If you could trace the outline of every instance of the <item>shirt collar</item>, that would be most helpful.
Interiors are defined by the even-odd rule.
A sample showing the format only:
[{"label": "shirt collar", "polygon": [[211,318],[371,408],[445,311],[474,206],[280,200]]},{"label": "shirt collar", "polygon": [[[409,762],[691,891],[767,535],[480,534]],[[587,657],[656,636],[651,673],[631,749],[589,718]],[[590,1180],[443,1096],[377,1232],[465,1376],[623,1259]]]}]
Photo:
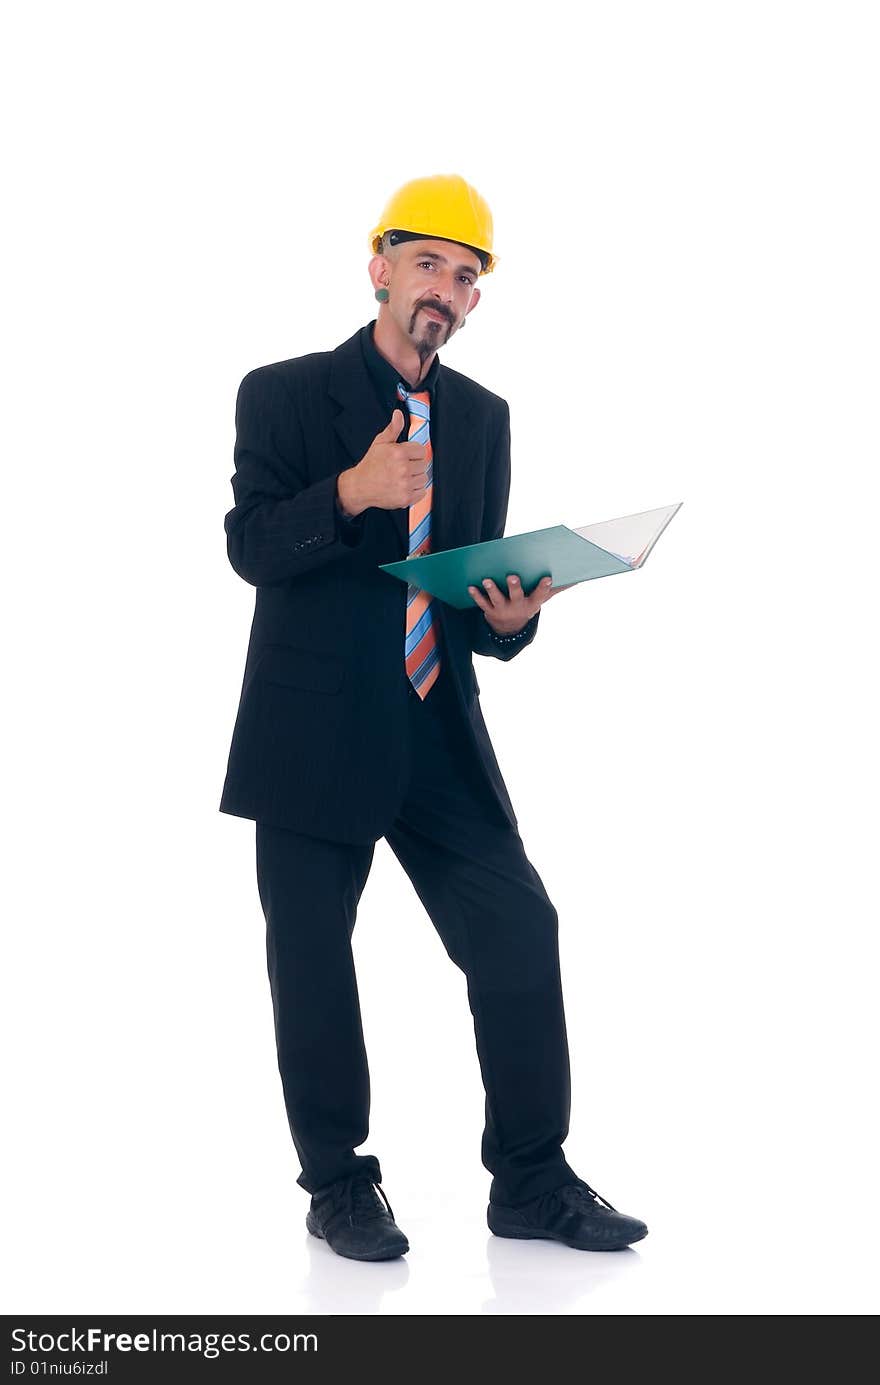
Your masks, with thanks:
[{"label": "shirt collar", "polygon": [[375,319],[362,328],[360,335],[364,359],[377,391],[378,397],[383,406],[400,407],[401,402],[397,394],[397,385],[401,380],[407,390],[420,393],[426,391],[432,394],[436,386],[440,365],[439,354],[435,352],[433,361],[425,380],[415,389],[381,353],[375,345],[374,339]]}]

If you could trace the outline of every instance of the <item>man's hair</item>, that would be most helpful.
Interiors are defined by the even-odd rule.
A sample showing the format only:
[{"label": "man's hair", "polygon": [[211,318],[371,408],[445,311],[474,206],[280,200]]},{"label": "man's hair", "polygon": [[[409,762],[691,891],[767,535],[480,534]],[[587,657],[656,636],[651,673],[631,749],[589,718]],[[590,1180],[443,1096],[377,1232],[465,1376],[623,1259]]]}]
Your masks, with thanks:
[{"label": "man's hair", "polygon": [[378,253],[386,257],[394,263],[399,259],[401,250],[401,244],[392,244],[390,239],[391,233],[387,231],[381,238]]}]

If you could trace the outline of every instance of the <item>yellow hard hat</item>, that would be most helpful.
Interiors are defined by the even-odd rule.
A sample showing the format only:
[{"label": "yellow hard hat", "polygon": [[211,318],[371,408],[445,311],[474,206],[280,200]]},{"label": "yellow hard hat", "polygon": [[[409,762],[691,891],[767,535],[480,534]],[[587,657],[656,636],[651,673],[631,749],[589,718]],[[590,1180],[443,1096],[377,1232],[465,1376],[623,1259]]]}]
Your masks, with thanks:
[{"label": "yellow hard hat", "polygon": [[409,181],[394,192],[386,204],[379,222],[370,234],[370,249],[378,254],[382,235],[393,230],[404,233],[399,239],[426,238],[446,240],[467,246],[476,252],[482,264],[481,274],[492,272],[499,258],[492,252],[493,222],[488,204],[476,190],[457,174],[438,174]]}]

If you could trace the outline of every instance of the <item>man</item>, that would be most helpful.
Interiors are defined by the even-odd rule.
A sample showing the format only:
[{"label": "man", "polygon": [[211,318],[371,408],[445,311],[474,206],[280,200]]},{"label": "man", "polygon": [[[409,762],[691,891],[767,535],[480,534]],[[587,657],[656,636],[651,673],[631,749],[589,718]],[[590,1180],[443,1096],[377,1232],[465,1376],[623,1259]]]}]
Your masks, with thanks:
[{"label": "man", "polygon": [[509,411],[505,400],[439,362],[438,350],[463,326],[480,299],[479,277],[495,270],[492,217],[483,198],[459,176],[440,175],[411,181],[392,196],[371,236],[370,276],[380,307],[376,318],[335,349],[255,368],[240,383],[236,412],[234,507],[224,519],[229,559],[236,573],[257,588],[253,624],[220,810],[255,820],[258,888],[264,912],[279,1068],[290,1129],[302,1168],[298,1183],[312,1195],[307,1228],[342,1256],[364,1260],[392,1259],[410,1248],[383,1191],[378,1158],[354,1153],[368,1136],[369,1078],[351,947],[352,929],[377,840],[383,837],[403,865],[452,959],[465,974],[486,1098],[482,1161],[491,1174],[488,1226],[499,1236],[554,1239],[582,1249],[618,1249],[648,1234],[644,1223],[618,1213],[572,1171],[562,1153],[570,1112],[570,1076],[557,943],[557,914],[523,848],[514,812],[481,715],[473,652],[508,661],[533,641],[542,605],[554,594],[549,574],[528,593],[513,573],[503,590],[486,580],[467,611],[453,608],[381,571],[379,564],[502,537],[510,488]]}]

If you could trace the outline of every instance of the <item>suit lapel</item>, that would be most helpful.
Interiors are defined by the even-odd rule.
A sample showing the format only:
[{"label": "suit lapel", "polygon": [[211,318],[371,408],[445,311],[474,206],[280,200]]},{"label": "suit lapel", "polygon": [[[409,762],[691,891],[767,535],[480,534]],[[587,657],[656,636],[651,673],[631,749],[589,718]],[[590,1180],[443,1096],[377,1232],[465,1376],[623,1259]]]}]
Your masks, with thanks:
[{"label": "suit lapel", "polygon": [[459,376],[441,366],[435,391],[437,398],[437,444],[434,453],[434,473],[435,489],[432,505],[432,552],[455,548],[465,541],[461,536],[461,512],[471,499],[470,487],[482,474],[481,460],[478,454],[478,436],[474,424],[474,411],[461,386]]},{"label": "suit lapel", "polygon": [[[373,439],[389,422],[378,399],[362,355],[359,330],[333,351],[327,392],[342,407],[333,420],[334,430],[354,464],[363,458]],[[407,511],[380,511],[376,515],[378,523],[386,529],[389,542],[402,551],[399,556],[406,557],[406,541],[401,536],[406,523]]]},{"label": "suit lapel", "polygon": [[[434,552],[454,547],[468,539],[457,537],[460,527],[457,516],[470,497],[469,484],[481,484],[482,469],[473,422],[473,410],[462,389],[457,375],[440,365],[432,403],[432,443],[434,460],[431,535],[431,548]],[[328,388],[329,394],[342,408],[333,421],[334,428],[353,463],[361,461],[373,438],[388,424],[363,358],[359,331],[333,351]],[[403,558],[407,555],[409,542],[408,508],[380,512],[380,522],[386,523],[393,533]]]},{"label": "suit lapel", "polygon": [[358,332],[332,352],[328,393],[342,408],[332,422],[337,433],[354,463],[360,461],[375,436],[389,421],[384,415],[364,362]]}]

